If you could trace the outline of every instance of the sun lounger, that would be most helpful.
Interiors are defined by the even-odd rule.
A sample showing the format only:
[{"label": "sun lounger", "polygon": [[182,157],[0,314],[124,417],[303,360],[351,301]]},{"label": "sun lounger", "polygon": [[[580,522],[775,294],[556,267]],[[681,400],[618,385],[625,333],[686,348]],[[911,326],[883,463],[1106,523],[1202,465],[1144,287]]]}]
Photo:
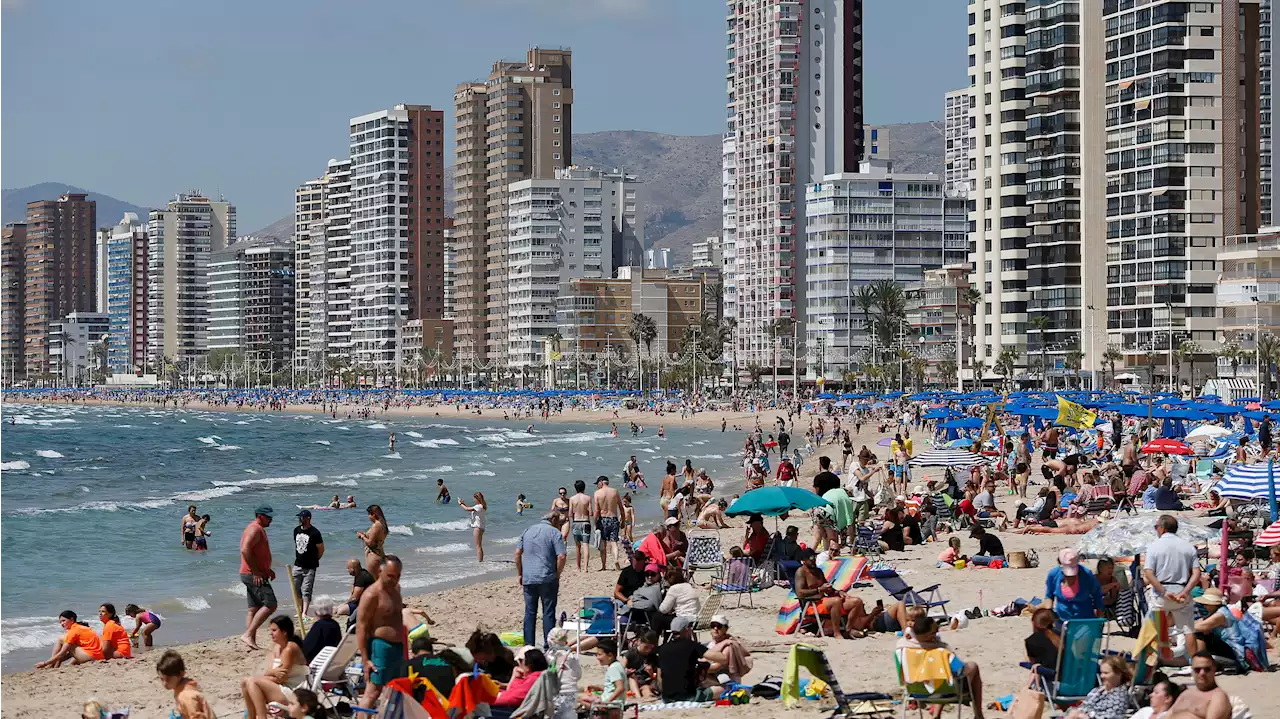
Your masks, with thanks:
[{"label": "sun lounger", "polygon": [[351,666],[358,652],[356,637],[353,633],[345,633],[336,647],[326,647],[320,650],[308,665],[308,676],[298,688],[306,688],[316,693],[323,705],[334,709],[339,701],[353,702],[357,697],[355,689],[356,681],[362,678],[362,671]]},{"label": "sun lounger", "polygon": [[895,570],[890,568],[872,570],[869,575],[876,580],[884,590],[896,599],[909,606],[924,606],[932,610],[936,608],[940,609],[945,613],[946,600],[941,597],[939,583],[918,590],[907,584]]}]

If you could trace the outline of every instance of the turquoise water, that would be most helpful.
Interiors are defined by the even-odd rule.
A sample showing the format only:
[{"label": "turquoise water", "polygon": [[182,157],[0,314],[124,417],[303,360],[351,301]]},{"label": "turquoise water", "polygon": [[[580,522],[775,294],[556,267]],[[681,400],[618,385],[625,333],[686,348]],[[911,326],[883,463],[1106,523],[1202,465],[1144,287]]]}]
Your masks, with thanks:
[{"label": "turquoise water", "polygon": [[[360,508],[375,502],[384,508],[391,530],[386,550],[405,559],[404,586],[408,593],[423,593],[452,584],[511,573],[511,553],[518,534],[550,505],[557,488],[605,474],[617,479],[628,456],[636,454],[655,494],[668,458],[680,466],[687,457],[723,484],[740,479],[736,458],[740,436],[713,431],[671,428],[665,440],[653,435],[611,437],[606,414],[595,426],[548,422],[526,432],[529,421],[464,420],[448,407],[438,417],[356,420],[292,413],[231,413],[144,408],[5,405],[0,440],[3,486],[0,533],[4,551],[0,650],[4,671],[18,670],[43,657],[61,633],[54,617],[68,607],[84,618],[96,616],[97,605],[110,600],[121,611],[130,602],[158,611],[166,620],[158,637],[163,645],[233,634],[243,629],[244,594],[238,578],[238,540],[256,505],[272,505],[277,518],[269,530],[282,606],[291,606],[283,566],[291,562],[295,505],[326,504],[334,494],[354,494]],[[355,532],[369,526],[364,510],[316,511],[314,522],[324,536],[326,552],[318,574],[316,594],[345,597],[351,584],[343,563],[362,552]],[[477,565],[465,514],[456,504],[436,505],[437,478],[444,478],[455,499],[483,491],[489,503],[485,563]],[[211,515],[209,552],[188,551],[180,545],[180,521],[188,503]],[[523,492],[536,506],[522,517],[515,513],[515,497]],[[397,452],[390,453],[386,442],[390,431],[398,433]],[[640,512],[657,511],[652,501],[641,501]]]}]

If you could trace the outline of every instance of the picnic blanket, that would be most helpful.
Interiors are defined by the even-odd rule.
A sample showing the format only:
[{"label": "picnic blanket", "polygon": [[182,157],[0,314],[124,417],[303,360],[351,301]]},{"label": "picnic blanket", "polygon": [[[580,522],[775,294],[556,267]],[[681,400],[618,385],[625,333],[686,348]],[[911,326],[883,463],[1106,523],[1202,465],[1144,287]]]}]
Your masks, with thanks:
[{"label": "picnic blanket", "polygon": [[[868,562],[865,556],[848,556],[819,564],[820,568],[833,588],[839,591],[847,591],[866,574]],[[799,628],[801,621],[800,603],[796,597],[793,587],[780,607],[774,629],[778,634],[787,635],[794,633]]]}]

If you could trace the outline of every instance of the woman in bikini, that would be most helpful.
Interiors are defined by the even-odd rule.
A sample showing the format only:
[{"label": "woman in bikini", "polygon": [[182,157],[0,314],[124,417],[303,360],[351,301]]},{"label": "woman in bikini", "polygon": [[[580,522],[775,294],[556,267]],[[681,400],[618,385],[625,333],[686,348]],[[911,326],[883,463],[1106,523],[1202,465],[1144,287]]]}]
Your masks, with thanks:
[{"label": "woman in bikini", "polygon": [[196,535],[195,530],[200,518],[197,512],[197,505],[189,505],[187,514],[182,517],[181,524],[181,542],[185,549],[194,549]]},{"label": "woman in bikini", "polygon": [[367,511],[371,522],[370,528],[365,532],[357,532],[357,537],[365,544],[366,564],[371,558],[376,557],[380,559],[385,558],[385,551],[384,544],[388,534],[388,526],[383,511],[378,504],[368,505]]}]

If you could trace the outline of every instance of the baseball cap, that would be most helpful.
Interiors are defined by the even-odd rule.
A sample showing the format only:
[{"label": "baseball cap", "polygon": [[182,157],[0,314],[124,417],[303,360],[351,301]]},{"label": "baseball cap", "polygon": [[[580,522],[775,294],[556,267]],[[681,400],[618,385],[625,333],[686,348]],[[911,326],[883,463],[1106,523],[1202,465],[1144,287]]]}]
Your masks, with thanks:
[{"label": "baseball cap", "polygon": [[729,627],[729,623],[725,615],[717,614],[713,615],[710,621],[710,625],[719,625],[725,627]]},{"label": "baseball cap", "polygon": [[273,517],[273,511],[271,507],[266,505],[262,505],[257,507],[254,511],[254,515],[261,515],[269,517]]},{"label": "baseball cap", "polygon": [[311,518],[312,514],[310,510],[306,509],[303,509],[298,512],[296,516],[299,518]]},{"label": "baseball cap", "polygon": [[687,617],[681,616],[677,616],[670,622],[670,631],[674,633],[679,633],[692,626],[692,621]]},{"label": "baseball cap", "polygon": [[1058,555],[1058,562],[1061,568],[1063,576],[1074,576],[1078,574],[1079,570],[1079,558],[1078,553],[1075,549],[1069,548],[1063,548]]},{"label": "baseball cap", "polygon": [[661,571],[660,567],[655,563],[650,563],[645,566],[644,572],[649,573],[660,573]]},{"label": "baseball cap", "polygon": [[677,517],[670,517],[665,520],[665,526],[678,525],[680,521]]}]

